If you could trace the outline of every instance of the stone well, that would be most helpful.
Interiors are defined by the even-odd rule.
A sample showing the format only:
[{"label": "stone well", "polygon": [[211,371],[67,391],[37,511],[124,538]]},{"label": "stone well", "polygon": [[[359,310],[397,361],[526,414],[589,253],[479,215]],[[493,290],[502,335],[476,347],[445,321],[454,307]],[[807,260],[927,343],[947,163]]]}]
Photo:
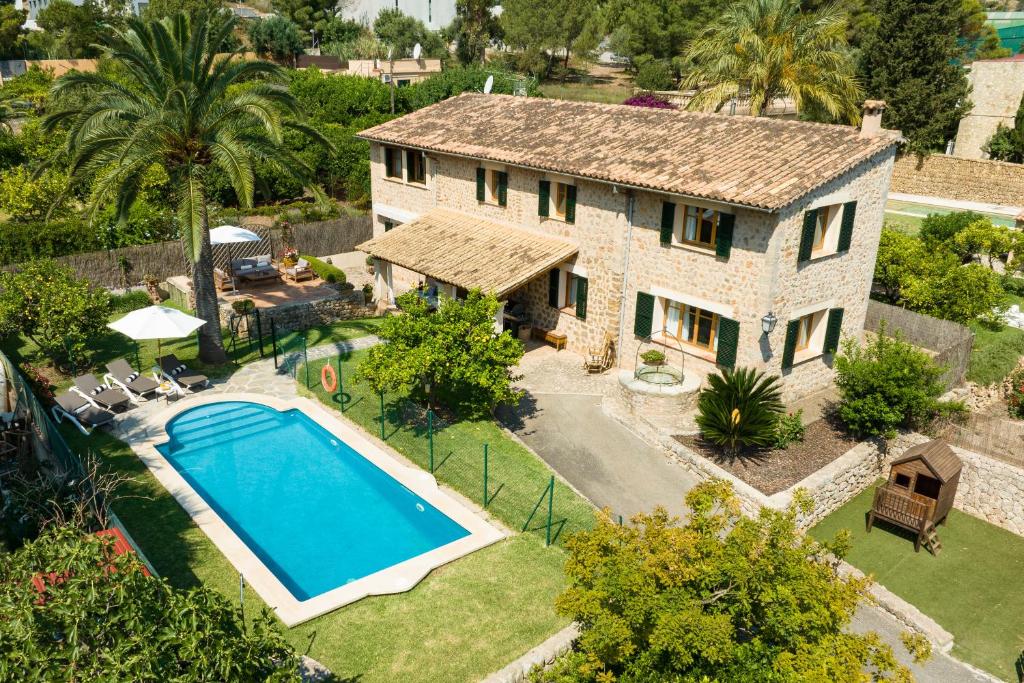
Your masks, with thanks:
[{"label": "stone well", "polygon": [[614,411],[618,417],[637,422],[646,422],[658,430],[668,433],[677,433],[688,431],[689,420],[687,414],[695,408],[702,378],[695,374],[684,375],[681,382],[677,381],[670,383],[655,383],[636,376],[633,370],[621,370],[618,375],[618,384],[615,395],[611,397]]}]

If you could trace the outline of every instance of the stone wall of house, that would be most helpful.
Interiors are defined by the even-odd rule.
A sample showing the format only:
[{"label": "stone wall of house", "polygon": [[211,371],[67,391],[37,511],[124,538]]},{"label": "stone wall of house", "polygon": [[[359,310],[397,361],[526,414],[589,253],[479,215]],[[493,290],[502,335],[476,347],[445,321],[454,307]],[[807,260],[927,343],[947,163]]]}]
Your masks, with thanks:
[{"label": "stone wall of house", "polygon": [[899,158],[893,168],[892,192],[1012,206],[1024,206],[1024,165],[981,159],[964,159],[942,154],[933,154],[920,159],[915,155],[906,155]]},{"label": "stone wall of house", "polygon": [[969,78],[972,87],[971,96],[972,109],[959,123],[953,156],[968,159],[985,159],[983,147],[995,132],[1000,123],[1013,128],[1014,117],[1024,92],[1024,60],[979,60],[971,64]]},{"label": "stone wall of house", "polygon": [[[655,192],[634,191],[632,229],[627,216],[630,194],[606,184],[582,179],[573,180],[528,169],[492,165],[508,172],[507,206],[476,201],[476,160],[430,154],[426,186],[414,186],[384,177],[382,147],[371,145],[374,211],[398,208],[416,215],[436,205],[569,240],[580,246],[577,258],[562,267],[588,279],[588,302],[586,320],[548,305],[548,276],[545,272],[509,297],[526,301],[534,324],[565,333],[569,349],[578,353],[601,346],[607,333],[618,341],[619,367],[631,368],[642,340],[632,334],[638,290],[698,306],[710,301],[720,313],[739,322],[740,336],[737,365],[754,366],[778,372],[787,316],[805,307],[844,308],[843,334],[859,338],[862,330],[892,164],[892,152],[864,163],[811,194],[778,215],[704,202],[692,203],[736,214],[733,244],[729,259],[718,258],[712,250],[679,245],[662,246],[659,235],[663,200],[672,198]],[[857,199],[857,216],[851,250],[797,266],[797,253],[805,209]],[[577,188],[576,223],[538,216],[538,182],[542,179],[573,182]],[[819,356],[803,360],[784,375],[785,400],[795,399],[826,386],[832,380],[831,358]],[[715,354],[686,345],[685,373],[702,377],[715,370]],[[760,318],[771,310],[780,318],[779,326],[769,339],[762,335]],[[374,234],[384,229],[378,215]],[[628,282],[623,283],[628,258]]]},{"label": "stone wall of house", "polygon": [[[375,316],[375,307],[367,303],[362,290],[349,289],[337,293],[337,295],[311,302],[299,302],[260,309],[261,321],[264,335],[269,332],[272,320],[278,334],[287,331],[305,330],[321,325],[348,320]],[[220,309],[221,325],[227,327],[232,313],[231,304],[221,304]]]}]

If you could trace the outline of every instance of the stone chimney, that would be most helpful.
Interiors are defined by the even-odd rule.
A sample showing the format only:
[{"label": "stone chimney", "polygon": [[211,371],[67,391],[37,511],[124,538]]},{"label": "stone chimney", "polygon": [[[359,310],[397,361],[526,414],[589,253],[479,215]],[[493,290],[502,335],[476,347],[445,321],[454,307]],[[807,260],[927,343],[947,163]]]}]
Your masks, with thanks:
[{"label": "stone chimney", "polygon": [[863,110],[860,137],[869,138],[878,136],[882,130],[881,121],[882,113],[886,108],[886,103],[882,100],[866,100],[863,105]]}]

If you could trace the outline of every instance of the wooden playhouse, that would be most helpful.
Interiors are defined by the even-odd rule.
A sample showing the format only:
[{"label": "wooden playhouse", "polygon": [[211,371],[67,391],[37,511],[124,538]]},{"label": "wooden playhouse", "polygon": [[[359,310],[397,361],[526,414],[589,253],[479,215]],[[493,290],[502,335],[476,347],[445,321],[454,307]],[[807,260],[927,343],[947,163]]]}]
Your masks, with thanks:
[{"label": "wooden playhouse", "polygon": [[876,488],[872,506],[867,517],[867,531],[870,532],[875,520],[880,519],[916,533],[915,552],[924,544],[935,555],[942,549],[935,528],[937,523],[944,523],[954,501],[962,467],[961,461],[949,446],[941,440],[934,440],[908,449],[903,456],[893,461],[887,483]]}]

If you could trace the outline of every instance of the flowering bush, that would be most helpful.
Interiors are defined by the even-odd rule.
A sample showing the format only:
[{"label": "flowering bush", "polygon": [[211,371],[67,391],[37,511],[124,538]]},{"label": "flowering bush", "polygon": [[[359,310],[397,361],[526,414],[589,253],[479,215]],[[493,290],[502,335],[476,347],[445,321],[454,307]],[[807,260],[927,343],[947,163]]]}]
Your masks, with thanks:
[{"label": "flowering bush", "polygon": [[666,100],[653,94],[647,93],[630,97],[623,102],[624,105],[663,109],[676,109],[677,107]]},{"label": "flowering bush", "polygon": [[286,247],[283,251],[281,255],[282,261],[289,265],[297,263],[299,256],[297,248],[292,247]]},{"label": "flowering bush", "polygon": [[1024,419],[1024,368],[1020,368],[1011,373],[1008,379],[1009,385],[1007,392],[1007,402],[1010,415],[1019,419]]}]

